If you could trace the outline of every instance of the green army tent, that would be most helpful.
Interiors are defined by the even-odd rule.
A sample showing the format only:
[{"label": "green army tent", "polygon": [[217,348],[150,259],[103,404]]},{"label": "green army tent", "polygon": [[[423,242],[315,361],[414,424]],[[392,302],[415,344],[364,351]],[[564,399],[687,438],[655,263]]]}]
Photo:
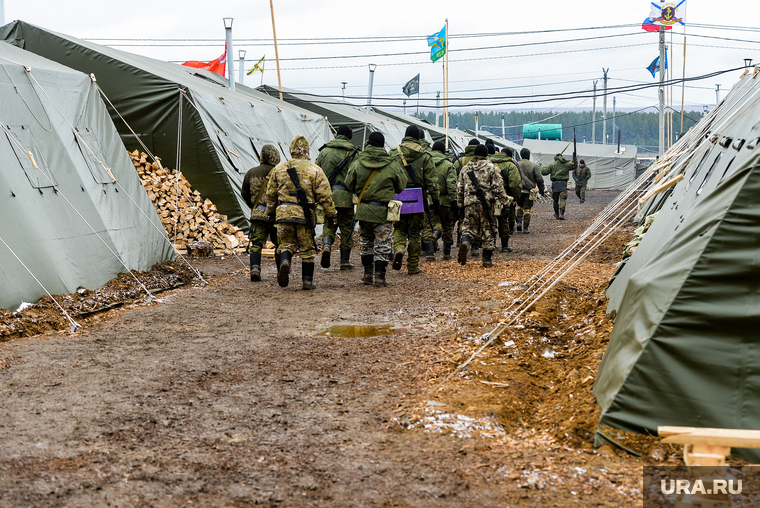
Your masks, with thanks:
[{"label": "green army tent", "polygon": [[305,135],[312,145],[312,158],[317,157],[317,149],[332,138],[327,122],[321,117],[283,103],[279,107],[250,93],[233,92],[208,77],[204,72],[99,45],[54,32],[21,21],[17,21],[0,28],[0,39],[88,74],[94,74],[101,89],[116,108],[109,111],[128,149],[143,149],[130,130],[134,130],[148,149],[162,160],[164,167],[178,167],[197,191],[215,203],[219,211],[238,227],[246,228],[249,211],[240,194],[243,176],[250,167],[258,164],[260,149],[266,143],[279,147],[282,157],[289,157],[289,143],[296,134]]},{"label": "green army tent", "polygon": [[144,270],[175,256],[154,209],[92,80],[86,75],[0,41],[0,125],[0,187],[3,193],[0,209],[0,308],[14,310],[23,302],[35,302],[47,292],[54,294],[75,292],[78,287],[97,288],[128,269]]},{"label": "green army tent", "polygon": [[[435,126],[426,121],[407,114],[382,108],[372,106],[371,111],[396,120],[408,125],[415,125],[427,133],[433,142],[440,141],[445,143],[446,135],[446,128]],[[458,153],[463,151],[469,140],[461,131],[456,131],[453,129],[449,129],[449,148]]]},{"label": "green army tent", "polygon": [[[617,311],[614,328],[593,389],[602,411],[600,423],[629,431],[655,433],[659,425],[760,429],[760,233],[760,105],[760,82],[749,74],[738,82],[724,100],[665,155],[665,179],[683,175],[683,181],[644,203],[644,215],[659,212],[637,249],[618,273],[608,290],[608,311]],[[751,461],[760,459],[758,451],[740,451]]]}]

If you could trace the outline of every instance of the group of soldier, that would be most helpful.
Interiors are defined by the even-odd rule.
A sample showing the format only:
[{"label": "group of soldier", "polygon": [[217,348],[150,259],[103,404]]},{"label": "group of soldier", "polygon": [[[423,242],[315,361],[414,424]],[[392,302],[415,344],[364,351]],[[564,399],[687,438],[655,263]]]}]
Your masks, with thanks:
[{"label": "group of soldier", "polygon": [[[304,136],[296,136],[290,144],[290,160],[281,163],[276,147],[269,145],[262,147],[260,165],[247,171],[242,188],[242,196],[251,208],[250,280],[260,282],[262,249],[268,237],[274,242],[278,285],[288,286],[293,254],[301,256],[303,290],[315,289],[314,272],[317,249],[315,228],[317,208],[324,214],[320,265],[324,268],[330,268],[332,247],[340,230],[340,270],[352,269],[353,230],[359,225],[363,284],[387,287],[386,268],[401,270],[405,253],[407,272],[411,275],[421,273],[420,258],[424,249],[427,261],[434,261],[439,238],[443,240],[443,260],[451,259],[453,245],[458,242],[457,261],[463,265],[482,248],[482,266],[491,268],[498,234],[502,252],[511,252],[510,237],[516,232],[530,233],[531,210],[539,194],[545,195],[543,175],[551,175],[555,217],[564,221],[569,173],[575,170],[576,192],[581,202],[585,202],[585,186],[591,174],[583,162],[568,161],[559,153],[547,168],[531,162],[528,148],[520,149],[520,160],[509,146],[498,152],[492,141],[472,140],[461,157],[450,160],[443,142],[436,142],[431,147],[418,127],[410,125],[398,147],[387,152],[383,133],[371,132],[362,151],[352,143],[353,130],[346,126],[339,126],[334,139],[322,147],[314,164],[309,159],[309,143]],[[396,196],[408,191],[420,201],[404,211]]]}]

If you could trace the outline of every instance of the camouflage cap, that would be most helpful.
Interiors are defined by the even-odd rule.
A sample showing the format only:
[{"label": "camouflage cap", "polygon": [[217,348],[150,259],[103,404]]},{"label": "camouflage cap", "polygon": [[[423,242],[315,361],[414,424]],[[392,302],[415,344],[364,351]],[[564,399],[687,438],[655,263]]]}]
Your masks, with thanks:
[{"label": "camouflage cap", "polygon": [[308,140],[302,135],[297,135],[292,141],[290,145],[290,153],[293,158],[309,159],[310,152]]},{"label": "camouflage cap", "polygon": [[274,166],[280,162],[280,156],[278,151],[276,147],[270,144],[267,144],[262,147],[261,152],[261,164],[266,164]]}]

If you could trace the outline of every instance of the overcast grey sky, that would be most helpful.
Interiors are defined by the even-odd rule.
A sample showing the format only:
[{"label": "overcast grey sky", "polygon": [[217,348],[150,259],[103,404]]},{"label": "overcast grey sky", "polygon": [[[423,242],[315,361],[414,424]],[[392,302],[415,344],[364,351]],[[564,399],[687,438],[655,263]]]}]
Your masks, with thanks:
[{"label": "overcast grey sky", "polygon": [[[401,88],[407,80],[421,73],[421,98],[432,98],[442,87],[442,65],[430,63],[425,37],[440,30],[448,17],[450,32],[450,96],[471,99],[463,103],[481,105],[480,109],[529,109],[532,95],[590,90],[595,79],[601,80],[602,68],[609,68],[609,87],[654,82],[646,67],[658,54],[656,33],[646,33],[639,27],[650,11],[648,1],[619,0],[605,3],[550,0],[526,2],[440,0],[433,3],[387,0],[381,2],[274,0],[283,85],[319,94],[341,95],[341,82],[347,81],[347,96],[367,96],[368,63],[377,63],[373,96],[402,98]],[[239,49],[247,50],[247,68],[266,53],[267,61],[263,82],[277,86],[269,0],[184,1],[138,0],[117,3],[100,0],[5,0],[6,22],[17,19],[84,39],[213,39],[207,42],[99,41],[126,50],[170,61],[211,60],[223,53],[223,16],[234,17],[235,58]],[[737,0],[724,9],[714,2],[687,0],[687,77],[741,66],[745,57],[760,63],[760,28],[750,31],[705,28],[693,25],[751,26],[758,18],[760,2]],[[714,104],[716,83],[726,91],[739,77],[739,71],[687,84],[686,105]],[[615,96],[618,108],[639,108],[657,104],[656,87]],[[347,42],[328,44],[302,39],[399,37],[417,35],[420,39],[391,42]],[[673,77],[680,78],[683,67],[683,34],[674,34]],[[591,99],[569,98],[541,105],[550,108],[591,108]],[[528,96],[524,105],[488,107],[486,98]],[[245,77],[247,85],[259,85],[261,76]],[[504,34],[544,30],[563,30],[554,33]],[[580,28],[631,25],[612,29],[579,30]],[[676,88],[674,106],[679,109],[681,90]],[[502,34],[485,37],[456,37],[491,33]],[[500,46],[495,49],[471,49]]]}]

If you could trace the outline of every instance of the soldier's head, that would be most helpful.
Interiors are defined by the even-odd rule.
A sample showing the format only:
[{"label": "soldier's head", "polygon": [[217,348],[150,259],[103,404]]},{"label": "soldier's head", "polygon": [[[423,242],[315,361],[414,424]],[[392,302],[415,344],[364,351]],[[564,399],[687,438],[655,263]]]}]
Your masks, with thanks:
[{"label": "soldier's head", "polygon": [[406,130],[405,133],[405,137],[408,137],[419,140],[421,137],[419,128],[415,125],[409,125]]},{"label": "soldier's head", "polygon": [[468,145],[480,145],[480,141],[477,139],[474,138],[469,141]]},{"label": "soldier's head", "polygon": [[529,149],[524,147],[520,151],[520,156],[522,159],[526,159],[529,160],[530,156],[530,151]]},{"label": "soldier's head", "polygon": [[505,146],[501,151],[509,157],[513,157],[514,156],[514,152],[512,148],[507,146]]},{"label": "soldier's head", "polygon": [[491,144],[486,144],[485,146],[489,155],[495,155],[496,151],[495,146]]},{"label": "soldier's head", "polygon": [[579,163],[581,164],[579,165],[584,165],[585,167],[586,162],[585,164],[585,160],[581,159],[580,159]]},{"label": "soldier's head", "polygon": [[310,156],[309,144],[307,139],[301,135],[297,135],[292,141],[289,148],[291,156],[296,159],[304,159],[308,160]]},{"label": "soldier's head", "polygon": [[349,126],[345,125],[340,125],[342,126],[339,126],[336,132],[337,137],[338,136],[343,136],[350,140],[352,139],[353,131]]},{"label": "soldier's head", "polygon": [[275,166],[280,162],[280,156],[279,152],[276,147],[270,144],[267,144],[262,147],[261,152],[261,158],[260,163],[263,164]]},{"label": "soldier's head", "polygon": [[438,141],[433,144],[432,149],[434,151],[438,151],[444,154],[445,150],[445,145],[442,141]]},{"label": "soldier's head", "polygon": [[383,148],[385,143],[384,136],[381,132],[372,132],[368,138],[368,145],[376,147]]},{"label": "soldier's head", "polygon": [[479,144],[475,147],[474,152],[474,156],[479,157],[487,158],[488,154],[488,149],[483,145]]}]

